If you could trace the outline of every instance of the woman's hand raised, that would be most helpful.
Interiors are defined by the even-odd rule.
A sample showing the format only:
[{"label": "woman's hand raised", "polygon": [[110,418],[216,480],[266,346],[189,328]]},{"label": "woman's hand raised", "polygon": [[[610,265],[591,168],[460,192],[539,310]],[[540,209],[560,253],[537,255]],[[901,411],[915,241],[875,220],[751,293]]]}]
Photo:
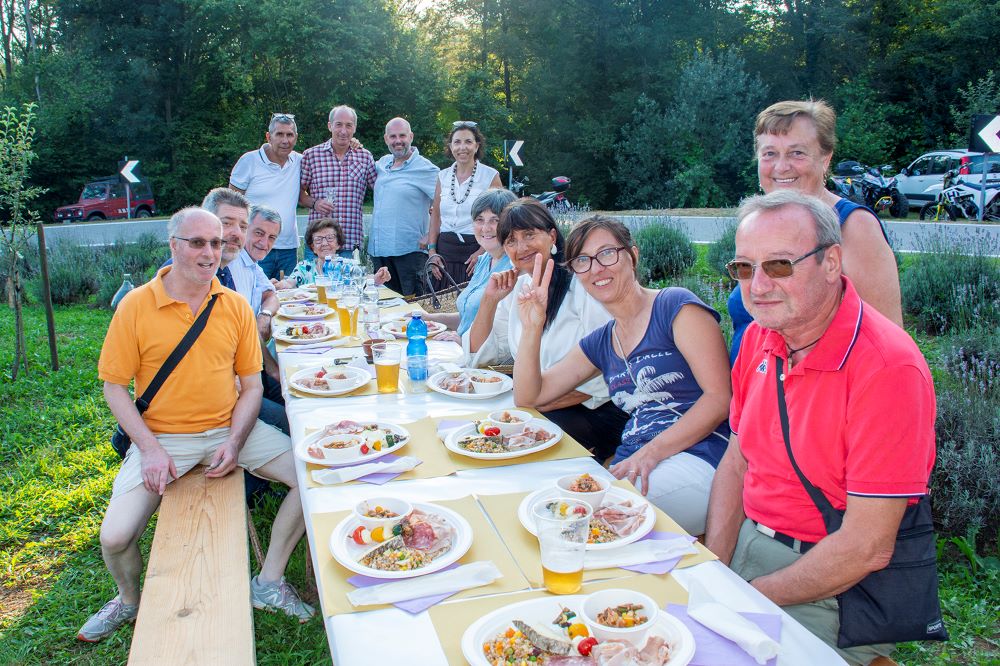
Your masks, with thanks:
[{"label": "woman's hand raised", "polygon": [[487,299],[494,304],[498,303],[513,291],[515,285],[518,277],[516,270],[512,269],[511,270],[501,271],[491,274],[482,298]]},{"label": "woman's hand raised", "polygon": [[525,327],[530,327],[540,330],[544,328],[548,298],[548,290],[555,264],[554,260],[547,258],[540,253],[535,256],[531,283],[525,285],[517,296],[520,320]]}]

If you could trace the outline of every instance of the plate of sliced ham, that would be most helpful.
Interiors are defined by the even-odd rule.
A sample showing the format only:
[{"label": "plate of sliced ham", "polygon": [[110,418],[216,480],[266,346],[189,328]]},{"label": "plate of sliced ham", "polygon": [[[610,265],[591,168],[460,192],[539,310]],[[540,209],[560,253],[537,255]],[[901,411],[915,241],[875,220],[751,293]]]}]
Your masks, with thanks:
[{"label": "plate of sliced ham", "polygon": [[[617,486],[611,486],[598,509],[594,511],[591,521],[591,533],[587,546],[587,550],[602,550],[616,548],[639,540],[653,529],[656,519],[653,505],[642,496]],[[539,502],[557,501],[560,496],[560,488],[552,486],[527,495],[520,504],[518,510],[518,517],[523,526],[532,534],[537,535],[532,513],[532,507]]]},{"label": "plate of sliced ham", "polygon": [[331,535],[329,545],[331,553],[336,561],[350,571],[377,578],[392,579],[410,578],[442,570],[460,559],[471,547],[473,536],[472,529],[466,519],[453,510],[435,504],[413,503],[413,509],[390,534],[368,532],[353,513],[338,524]]},{"label": "plate of sliced ham", "polygon": [[487,428],[481,428],[479,423],[471,422],[450,431],[444,441],[447,449],[457,454],[473,458],[489,460],[508,459],[529,455],[556,445],[562,439],[563,431],[552,422],[542,419],[532,419],[525,423],[521,431],[510,435],[486,434],[491,431]]}]

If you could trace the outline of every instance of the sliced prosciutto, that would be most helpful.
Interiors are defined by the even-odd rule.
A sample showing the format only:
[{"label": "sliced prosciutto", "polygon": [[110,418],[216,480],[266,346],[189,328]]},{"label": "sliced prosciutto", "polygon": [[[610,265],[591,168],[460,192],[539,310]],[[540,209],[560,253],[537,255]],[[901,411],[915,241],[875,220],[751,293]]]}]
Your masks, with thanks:
[{"label": "sliced prosciutto", "polygon": [[401,533],[404,544],[409,547],[424,551],[435,552],[449,548],[454,537],[453,528],[440,516],[415,509],[400,522],[402,531]]},{"label": "sliced prosciutto", "polygon": [[635,507],[630,499],[619,503],[603,504],[600,508],[593,512],[593,518],[597,519],[605,524],[620,537],[625,537],[635,532],[644,521],[646,512],[645,503]]}]

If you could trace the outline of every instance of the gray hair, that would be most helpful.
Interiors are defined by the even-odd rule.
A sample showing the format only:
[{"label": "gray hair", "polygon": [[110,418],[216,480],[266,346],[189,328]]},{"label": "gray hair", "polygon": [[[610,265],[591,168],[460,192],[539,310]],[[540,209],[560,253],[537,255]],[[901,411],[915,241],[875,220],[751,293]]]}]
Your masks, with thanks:
[{"label": "gray hair", "polygon": [[274,132],[277,125],[290,125],[293,131],[297,134],[297,125],[293,117],[287,114],[275,114],[271,119],[268,126],[268,132]]},{"label": "gray hair", "polygon": [[333,123],[334,117],[338,111],[345,110],[351,113],[354,119],[355,126],[357,126],[357,122],[358,118],[356,111],[352,107],[345,105],[339,105],[332,108],[328,116],[328,122]]},{"label": "gray hair", "polygon": [[194,206],[188,206],[174,213],[169,220],[167,226],[168,239],[175,236],[180,226],[189,218],[200,213],[206,213],[211,215],[217,219],[214,213],[202,207]]},{"label": "gray hair", "polygon": [[201,207],[210,212],[217,215],[219,206],[224,205],[230,205],[238,208],[249,209],[250,204],[246,197],[241,193],[226,187],[218,187],[213,189],[206,195],[201,204]]},{"label": "gray hair", "polygon": [[[818,198],[794,190],[780,189],[769,194],[753,196],[742,201],[737,216],[738,224],[742,224],[745,219],[753,214],[777,210],[789,206],[796,205],[806,209],[812,219],[818,246],[826,246],[843,243],[839,220],[833,208]],[[818,261],[822,261],[822,253],[816,256]]]},{"label": "gray hair", "polygon": [[499,216],[505,207],[517,199],[515,194],[506,189],[500,188],[491,188],[481,193],[474,201],[471,210],[471,216],[473,220],[485,211],[490,210],[498,216]]},{"label": "gray hair", "polygon": [[255,218],[259,216],[268,221],[278,223],[280,227],[282,220],[280,213],[275,209],[269,206],[261,204],[254,204],[250,206],[248,217],[250,224],[252,225]]}]

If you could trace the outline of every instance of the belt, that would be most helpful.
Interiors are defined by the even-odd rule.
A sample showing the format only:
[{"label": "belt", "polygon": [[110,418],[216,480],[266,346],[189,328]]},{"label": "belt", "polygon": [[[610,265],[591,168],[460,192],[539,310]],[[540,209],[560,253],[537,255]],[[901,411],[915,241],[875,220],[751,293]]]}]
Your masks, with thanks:
[{"label": "belt", "polygon": [[752,521],[755,525],[757,531],[788,547],[797,553],[804,554],[817,544],[813,542],[805,542],[783,533],[779,532],[756,521]]}]

